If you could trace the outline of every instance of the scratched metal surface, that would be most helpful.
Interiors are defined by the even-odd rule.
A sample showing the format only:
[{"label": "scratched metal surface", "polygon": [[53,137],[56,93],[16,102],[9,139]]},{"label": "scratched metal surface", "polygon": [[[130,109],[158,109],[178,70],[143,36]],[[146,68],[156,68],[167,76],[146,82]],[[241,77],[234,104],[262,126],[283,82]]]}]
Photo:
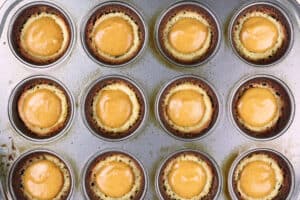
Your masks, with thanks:
[{"label": "scratched metal surface", "polygon": [[[280,63],[270,67],[264,68],[249,66],[235,56],[230,46],[226,33],[228,24],[235,9],[241,6],[242,2],[238,0],[215,1],[211,0],[203,0],[218,16],[222,30],[222,39],[219,51],[213,59],[204,65],[196,68],[190,69],[177,68],[168,63],[160,56],[155,48],[152,32],[156,20],[161,11],[175,1],[169,0],[135,0],[130,2],[137,6],[143,14],[150,31],[148,45],[142,57],[135,63],[125,67],[116,69],[106,68],[95,63],[87,56],[80,42],[80,29],[85,17],[91,9],[102,1],[96,0],[60,0],[54,1],[69,13],[76,27],[76,35],[74,48],[66,61],[47,70],[30,69],[16,59],[10,50],[8,44],[7,31],[12,15],[23,5],[31,1],[26,0],[22,1],[6,0],[0,10],[0,17],[1,21],[0,28],[0,95],[0,143],[6,143],[4,147],[11,148],[16,147],[15,151],[23,152],[41,145],[33,144],[25,140],[14,131],[9,122],[7,111],[8,99],[12,89],[19,81],[33,74],[47,74],[55,77],[63,82],[74,95],[76,102],[76,114],[74,122],[71,128],[63,138],[53,143],[42,145],[43,147],[51,149],[65,157],[71,164],[75,172],[76,180],[76,186],[73,199],[78,200],[83,199],[81,192],[81,171],[89,157],[99,150],[103,150],[107,148],[119,148],[130,152],[140,159],[148,171],[149,177],[149,188],[146,196],[147,200],[157,199],[154,187],[154,175],[161,160],[168,155],[176,150],[184,148],[192,148],[202,150],[208,153],[217,161],[223,173],[224,183],[223,191],[219,199],[229,199],[226,184],[228,170],[234,158],[241,152],[249,148],[258,146],[274,148],[285,154],[292,163],[296,172],[296,188],[292,199],[297,199],[300,186],[300,109],[296,109],[294,122],[284,135],[272,141],[266,142],[255,142],[246,138],[238,132],[231,122],[227,113],[227,102],[229,95],[236,83],[245,76],[259,74],[269,74],[274,75],[284,81],[291,89],[295,99],[296,105],[300,105],[300,59],[299,55],[300,49],[299,16],[300,8],[296,0],[277,0],[287,8],[294,27],[295,39],[293,48],[286,58]],[[100,140],[94,137],[84,125],[80,113],[80,101],[82,93],[90,82],[99,77],[110,74],[120,74],[131,77],[139,83],[145,91],[150,103],[149,111],[149,118],[144,130],[135,137],[125,141],[113,143]],[[194,74],[205,78],[216,88],[221,100],[221,118],[213,132],[207,137],[199,141],[189,142],[178,141],[166,134],[159,125],[154,116],[154,100],[159,89],[164,82],[181,74]]]}]

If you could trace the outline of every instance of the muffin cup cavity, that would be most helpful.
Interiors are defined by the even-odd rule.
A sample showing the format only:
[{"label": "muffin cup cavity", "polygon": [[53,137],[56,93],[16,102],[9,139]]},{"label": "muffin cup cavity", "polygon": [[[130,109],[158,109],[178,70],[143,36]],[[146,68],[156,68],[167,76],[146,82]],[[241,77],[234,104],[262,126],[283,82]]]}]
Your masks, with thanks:
[{"label": "muffin cup cavity", "polygon": [[[8,31],[8,40],[9,46],[12,52],[17,59],[28,67],[36,69],[46,69],[57,65],[62,62],[70,55],[74,45],[75,35],[75,31],[74,25],[69,14],[64,10],[57,5],[51,2],[45,1],[38,1],[26,4],[17,11],[12,18]],[[21,47],[21,32],[25,24],[31,16],[42,14],[40,13],[44,13],[54,15],[59,19],[60,19],[62,24],[65,28],[65,32],[68,36],[65,40],[65,48],[61,50],[59,54],[53,57],[52,56],[46,59],[42,59],[38,57],[29,54],[26,50]]]},{"label": "muffin cup cavity", "polygon": [[[219,48],[221,39],[221,32],[219,23],[217,18],[215,14],[205,5],[195,1],[179,1],[168,8],[161,13],[156,22],[154,32],[154,37],[156,46],[160,54],[169,62],[177,66],[184,67],[196,67],[204,64],[213,58],[217,52]],[[197,56],[195,59],[189,60],[180,59],[176,57],[165,47],[163,33],[164,35],[164,29],[169,21],[179,12],[183,10],[194,12],[202,16],[209,23],[211,30],[212,37],[208,48],[201,56]]]},{"label": "muffin cup cavity", "polygon": [[[168,134],[176,139],[188,142],[189,141],[199,140],[202,139],[211,133],[215,127],[219,119],[220,113],[221,112],[220,107],[220,103],[219,97],[214,87],[208,82],[200,77],[192,75],[185,75],[179,76],[174,78],[166,83],[160,90],[157,95],[155,103],[155,114],[156,118],[162,127]],[[164,100],[169,91],[174,87],[186,83],[191,83],[200,86],[207,94],[212,104],[213,111],[211,119],[208,126],[202,130],[195,133],[186,133],[176,129],[172,125],[168,123],[168,121],[164,115]]]},{"label": "muffin cup cavity", "polygon": [[281,199],[290,199],[293,195],[295,184],[295,173],[292,165],[288,159],[281,153],[275,150],[267,148],[255,148],[242,153],[235,159],[231,166],[229,173],[227,183],[228,181],[228,188],[231,198],[235,200],[239,200],[243,199],[237,189],[237,185],[235,180],[234,178],[234,174],[238,166],[241,162],[244,159],[249,158],[254,155],[261,154],[266,155],[271,158],[276,162],[283,173],[284,181],[283,179],[283,184],[280,189],[278,194],[277,195],[274,199],[278,200]]},{"label": "muffin cup cavity", "polygon": [[[278,2],[270,1],[252,1],[244,5],[240,8],[237,11],[233,16],[230,22],[228,31],[228,35],[231,46],[234,52],[240,60],[250,65],[258,67],[263,67],[272,66],[279,63],[287,56],[293,45],[294,38],[293,27],[287,11],[286,10],[283,5],[279,4]],[[265,14],[269,16],[273,19],[281,24],[283,28],[283,39],[282,43],[272,54],[267,57],[262,59],[258,59],[254,60],[242,53],[237,47],[237,43],[234,39],[234,32],[238,29],[236,28],[239,24],[239,19],[246,16],[248,13],[252,13],[254,12],[260,12]]]},{"label": "muffin cup cavity", "polygon": [[[140,86],[136,82],[129,78],[121,75],[108,75],[110,76],[105,76],[97,79],[90,84],[86,90],[86,92],[82,97],[81,112],[84,123],[91,133],[95,136],[103,140],[111,142],[118,142],[132,137],[142,130],[145,124],[146,120],[148,116],[148,104],[147,99],[144,92]],[[117,83],[124,84],[134,92],[136,96],[140,108],[139,115],[137,119],[127,130],[119,132],[113,132],[109,130],[106,130],[98,125],[96,121],[93,117],[93,108],[92,108],[94,96],[103,88],[109,85]]]},{"label": "muffin cup cavity", "polygon": [[[70,128],[72,124],[74,117],[75,113],[74,98],[70,91],[66,87],[63,83],[56,79],[50,76],[40,75],[35,75],[24,79],[16,85],[11,94],[9,98],[8,110],[8,114],[9,120],[12,126],[17,133],[26,139],[32,142],[37,143],[48,143],[57,140],[63,136]],[[43,84],[51,86],[55,86],[58,89],[62,91],[65,96],[67,100],[67,115],[66,119],[61,126],[59,126],[56,130],[52,130],[47,134],[40,136],[36,134],[27,127],[20,117],[18,109],[18,103],[20,98],[23,93],[39,84]]]},{"label": "muffin cup cavity", "polygon": [[[234,126],[238,129],[240,133],[250,139],[260,141],[269,141],[277,138],[284,134],[288,129],[293,121],[294,117],[295,109],[295,105],[294,98],[288,86],[284,82],[277,78],[273,76],[269,75],[260,74],[243,79],[237,83],[230,96],[229,106],[228,113]],[[254,85],[260,85],[269,87],[276,93],[277,97],[281,99],[282,105],[281,113],[277,121],[273,126],[266,129],[260,132],[258,132],[251,130],[241,123],[238,116],[237,105],[239,100],[246,90],[254,87]]]},{"label": "muffin cup cavity", "polygon": [[140,200],[144,199],[145,196],[148,188],[148,176],[146,170],[141,162],[133,155],[132,154],[122,150],[114,149],[106,149],[108,150],[103,150],[96,153],[89,158],[85,165],[83,170],[82,175],[81,185],[83,194],[85,198],[91,200],[95,200],[99,199],[99,197],[95,195],[91,188],[90,187],[89,181],[93,168],[98,163],[105,160],[105,159],[115,155],[121,155],[126,157],[129,158],[141,173],[141,186],[135,195],[130,199],[135,200]]},{"label": "muffin cup cavity", "polygon": [[35,160],[40,160],[45,158],[45,156],[52,157],[56,159],[62,164],[64,165],[63,169],[60,169],[64,171],[63,172],[65,178],[69,179],[69,184],[68,188],[67,185],[65,189],[66,190],[61,193],[61,200],[68,200],[72,199],[72,197],[75,185],[75,180],[73,171],[70,165],[65,159],[55,152],[47,149],[40,148],[36,149],[33,149],[26,152],[22,154],[16,159],[11,167],[10,167],[7,179],[8,192],[11,197],[11,198],[21,200],[26,200],[27,198],[22,191],[21,178],[22,174],[24,173],[23,169],[24,165],[30,164],[31,163]]},{"label": "muffin cup cavity", "polygon": [[214,200],[218,199],[219,196],[222,190],[223,181],[221,172],[219,167],[215,160],[209,155],[206,153],[196,150],[188,149],[184,149],[175,152],[171,154],[164,159],[163,160],[160,165],[156,172],[155,179],[155,189],[158,196],[160,200],[169,200],[173,199],[169,197],[166,192],[165,189],[163,177],[164,171],[168,164],[177,158],[182,156],[186,156],[191,155],[197,157],[202,160],[206,162],[211,169],[212,171],[213,176],[212,183],[209,193],[205,196],[204,195],[203,199],[210,199]]},{"label": "muffin cup cavity", "polygon": [[[84,49],[88,56],[96,63],[101,66],[108,67],[121,67],[126,66],[132,63],[137,60],[141,56],[143,52],[146,47],[148,38],[148,29],[145,21],[142,14],[138,10],[135,6],[126,2],[116,1],[109,1],[100,4],[93,9],[89,12],[90,14],[86,17],[82,26],[81,33],[81,41]],[[112,13],[119,13],[117,12],[123,13],[127,16],[136,24],[138,28],[137,32],[139,42],[137,48],[127,56],[123,58],[119,59],[120,56],[114,56],[113,59],[107,57],[99,54],[95,48],[91,44],[92,41],[89,35],[92,31],[95,24],[98,19],[103,16]]]}]

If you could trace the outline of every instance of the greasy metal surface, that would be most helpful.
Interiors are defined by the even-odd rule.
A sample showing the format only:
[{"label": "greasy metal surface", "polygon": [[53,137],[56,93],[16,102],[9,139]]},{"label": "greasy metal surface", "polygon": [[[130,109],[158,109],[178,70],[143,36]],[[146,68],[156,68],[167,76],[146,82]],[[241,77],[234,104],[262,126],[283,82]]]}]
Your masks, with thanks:
[{"label": "greasy metal surface", "polygon": [[[300,7],[295,0],[276,0],[288,8],[288,12],[294,26],[295,41],[292,49],[283,61],[273,66],[263,68],[250,66],[243,62],[234,54],[227,36],[227,27],[235,9],[239,8],[243,2],[236,0],[226,0],[222,1],[204,0],[219,19],[223,35],[219,50],[212,60],[200,67],[189,69],[174,67],[164,60],[155,48],[152,31],[157,17],[161,11],[175,1],[171,0],[136,0],[131,2],[137,6],[143,14],[150,31],[148,45],[140,59],[129,66],[115,69],[99,66],[88,57],[82,46],[79,33],[85,18],[90,10],[102,1],[96,0],[55,0],[58,4],[69,13],[76,27],[76,35],[74,47],[70,55],[63,63],[45,70],[31,69],[27,67],[15,58],[8,45],[7,31],[11,17],[24,4],[32,1],[19,1],[7,0],[0,10],[0,62],[0,115],[0,143],[5,142],[2,138],[14,137],[12,144],[16,144],[17,149],[21,152],[40,146],[29,142],[17,134],[9,123],[7,111],[8,98],[12,89],[19,81],[33,74],[47,74],[55,77],[63,82],[74,95],[76,103],[76,113],[73,125],[66,135],[58,141],[42,146],[53,150],[60,154],[70,162],[74,170],[76,179],[76,186],[73,199],[78,200],[84,199],[80,188],[80,179],[82,170],[89,157],[98,151],[108,148],[116,148],[128,151],[137,157],[147,169],[149,178],[149,187],[145,200],[157,200],[154,187],[154,177],[160,161],[168,155],[176,150],[188,147],[205,151],[215,159],[222,170],[224,178],[223,191],[219,199],[229,199],[226,184],[227,177],[230,166],[236,155],[250,147],[256,146],[274,148],[286,155],[293,165],[296,172],[296,189],[292,199],[297,199],[297,194],[300,190],[300,136],[300,110],[296,109],[294,122],[283,136],[268,142],[255,142],[245,137],[234,127],[230,121],[226,106],[230,92],[237,82],[246,76],[258,74],[271,74],[283,80],[290,88],[294,95],[296,106],[300,104],[300,81],[299,77],[300,71],[299,67],[300,59],[299,55],[300,49],[299,17]],[[80,100],[89,83],[101,76],[110,74],[120,74],[130,77],[140,84],[145,91],[150,104],[148,121],[144,129],[133,138],[120,142],[111,143],[98,139],[90,133],[83,123],[79,110]],[[195,74],[204,78],[212,84],[220,95],[222,115],[213,132],[202,140],[191,142],[183,142],[170,137],[159,125],[154,116],[154,101],[157,93],[162,84],[176,76],[185,74]]]}]

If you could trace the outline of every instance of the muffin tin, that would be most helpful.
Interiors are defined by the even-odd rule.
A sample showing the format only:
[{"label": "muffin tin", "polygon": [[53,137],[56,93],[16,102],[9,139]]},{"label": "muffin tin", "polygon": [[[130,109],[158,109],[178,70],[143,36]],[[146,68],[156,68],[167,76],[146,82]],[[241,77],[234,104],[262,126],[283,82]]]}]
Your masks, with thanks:
[{"label": "muffin tin", "polygon": [[[150,1],[142,0],[130,1],[143,17],[148,27],[149,35],[148,43],[142,55],[134,62],[120,68],[108,68],[94,62],[86,52],[80,39],[82,27],[89,12],[103,2],[91,1],[84,4],[78,0],[43,1],[39,2],[31,0],[18,1],[7,0],[0,9],[0,32],[1,40],[0,45],[1,69],[0,90],[2,95],[0,107],[1,115],[0,125],[2,134],[12,138],[19,151],[23,152],[41,146],[54,151],[63,156],[70,164],[74,171],[75,183],[73,199],[83,199],[83,192],[81,188],[81,175],[89,157],[97,152],[113,148],[129,152],[140,160],[148,173],[149,186],[144,199],[151,200],[158,199],[155,189],[155,174],[162,159],[180,149],[193,149],[208,153],[219,165],[223,176],[223,187],[219,199],[231,199],[227,187],[227,178],[230,167],[237,155],[250,148],[265,147],[276,149],[287,157],[295,169],[295,188],[292,199],[298,199],[300,188],[300,144],[298,135],[300,131],[300,112],[294,108],[295,118],[283,135],[275,139],[267,141],[257,141],[250,139],[239,133],[231,121],[228,109],[230,103],[230,95],[238,81],[250,76],[255,76],[259,74],[265,74],[274,76],[285,83],[290,89],[295,101],[294,105],[300,105],[299,57],[300,45],[299,18],[300,8],[295,0],[284,1],[284,5],[281,0],[265,1],[269,3],[274,2],[287,11],[288,15],[293,26],[294,34],[293,46],[283,59],[269,67],[254,67],[244,62],[236,56],[230,42],[228,33],[230,21],[240,7],[254,2],[236,0],[220,1],[213,1],[205,0],[201,1],[215,14],[220,24],[221,38],[219,50],[214,57],[207,62],[196,68],[180,67],[166,61],[156,48],[154,34],[155,25],[162,11],[168,9],[173,2],[172,0],[154,0]],[[14,87],[21,81],[35,74],[43,74],[52,76],[61,81],[73,94],[75,101],[75,109],[74,122],[64,136],[48,144],[34,143],[21,137],[10,124],[8,117],[9,97]],[[94,136],[85,125],[81,115],[82,98],[91,82],[106,75],[119,74],[131,78],[142,87],[149,102],[149,116],[144,128],[132,137],[122,141],[114,142],[106,141]],[[193,74],[201,77],[213,85],[219,97],[220,105],[219,120],[213,130],[207,137],[192,141],[184,141],[171,137],[160,126],[155,116],[155,100],[161,86],[175,77],[188,74]],[[9,39],[10,24],[16,13],[29,3],[49,3],[54,4],[68,14],[74,25],[74,40],[69,53],[60,62],[45,68],[32,66],[20,61],[10,50]]]}]

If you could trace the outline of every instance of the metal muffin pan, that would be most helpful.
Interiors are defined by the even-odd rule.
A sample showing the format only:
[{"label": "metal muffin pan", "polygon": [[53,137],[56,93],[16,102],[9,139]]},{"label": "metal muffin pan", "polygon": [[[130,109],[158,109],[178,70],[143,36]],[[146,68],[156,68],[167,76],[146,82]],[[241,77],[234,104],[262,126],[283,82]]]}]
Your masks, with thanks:
[{"label": "metal muffin pan", "polygon": [[[235,0],[219,1],[202,0],[215,14],[219,21],[222,32],[222,38],[218,52],[213,58],[201,66],[196,68],[177,67],[163,59],[156,47],[153,32],[156,21],[163,10],[168,8],[175,1],[169,0],[134,0],[130,1],[142,14],[149,29],[149,40],[144,52],[135,62],[121,68],[107,68],[94,62],[86,53],[79,38],[81,27],[89,11],[104,1],[88,1],[84,3],[79,0],[68,1],[64,0],[51,1],[70,15],[75,27],[74,32],[79,37],[74,37],[74,44],[70,53],[63,62],[55,64],[53,67],[44,69],[28,67],[17,59],[10,49],[8,34],[10,23],[16,12],[25,5],[36,1],[30,0],[19,1],[7,0],[0,9],[0,55],[1,73],[0,86],[1,96],[0,113],[0,134],[11,137],[19,151],[23,152],[40,146],[42,144],[32,143],[17,134],[9,122],[7,110],[9,97],[15,85],[27,77],[39,73],[50,75],[63,82],[75,97],[75,106],[77,114],[74,118],[74,122],[70,129],[61,139],[43,146],[64,156],[74,170],[76,180],[75,185],[73,199],[78,200],[84,199],[81,189],[81,173],[89,157],[99,151],[114,148],[130,152],[139,159],[149,174],[149,188],[144,199],[149,200],[157,200],[158,198],[155,192],[155,174],[162,159],[179,149],[186,148],[200,150],[211,155],[221,168],[223,177],[226,181],[231,164],[236,156],[250,147],[266,147],[275,149],[282,153],[289,159],[295,170],[295,191],[291,199],[299,199],[300,183],[300,141],[298,135],[300,131],[300,111],[296,108],[294,121],[283,135],[273,140],[261,142],[251,140],[241,135],[231,122],[225,105],[227,103],[231,92],[239,80],[248,75],[265,74],[276,76],[289,87],[295,100],[295,105],[300,105],[299,57],[300,45],[299,15],[300,7],[295,0],[288,0],[284,1],[272,0],[288,11],[288,15],[294,27],[294,44],[290,51],[283,60],[275,65],[266,68],[253,67],[238,58],[235,54],[228,39],[228,25],[233,15],[246,1]],[[150,107],[149,112],[149,119],[145,125],[144,130],[134,137],[120,142],[110,142],[99,140],[85,127],[79,112],[80,101],[85,90],[92,81],[104,76],[113,74],[120,74],[131,77],[134,81],[140,84],[148,98]],[[155,117],[154,110],[154,102],[161,85],[174,77],[187,74],[193,74],[203,78],[213,85],[220,97],[221,107],[221,115],[218,123],[212,132],[206,137],[200,140],[185,142],[169,136],[160,126]],[[219,199],[230,199],[225,181]]]}]

